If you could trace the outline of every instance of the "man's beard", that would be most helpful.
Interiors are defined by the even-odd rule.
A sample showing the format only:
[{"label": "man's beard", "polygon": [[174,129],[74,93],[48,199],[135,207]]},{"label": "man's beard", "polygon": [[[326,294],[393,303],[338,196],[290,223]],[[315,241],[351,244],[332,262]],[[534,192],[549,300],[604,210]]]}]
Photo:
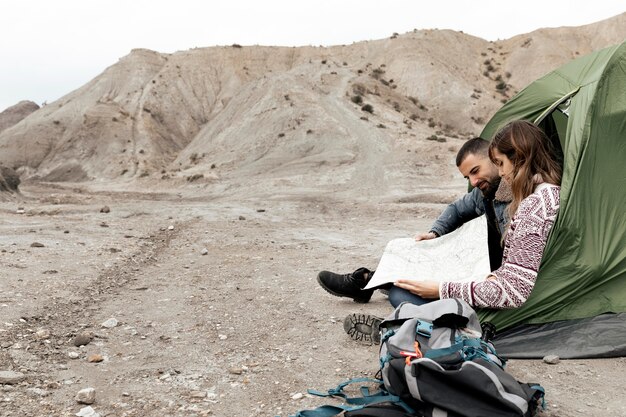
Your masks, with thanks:
[{"label": "man's beard", "polygon": [[493,199],[498,188],[500,184],[501,178],[502,177],[496,176],[495,178],[488,182],[487,181],[488,187],[484,189],[484,190],[479,187],[480,190],[483,196],[484,197],[488,199]]}]

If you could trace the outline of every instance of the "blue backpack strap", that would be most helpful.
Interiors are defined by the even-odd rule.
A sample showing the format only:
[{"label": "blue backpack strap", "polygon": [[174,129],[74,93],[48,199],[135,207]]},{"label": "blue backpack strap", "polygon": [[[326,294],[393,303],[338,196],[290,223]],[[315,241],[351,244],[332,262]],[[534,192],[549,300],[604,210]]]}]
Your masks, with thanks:
[{"label": "blue backpack strap", "polygon": [[332,417],[344,411],[351,411],[362,407],[355,407],[340,405],[335,406],[333,405],[324,405],[315,409],[309,410],[303,410],[299,411],[294,415],[289,416],[292,417]]},{"label": "blue backpack strap", "polygon": [[[383,381],[378,379],[366,378],[354,378],[347,381],[341,383],[335,388],[329,389],[326,393],[319,391],[311,389],[308,390],[308,393],[314,395],[324,397],[339,397],[344,398],[347,402],[348,397],[343,391],[344,388],[349,385],[355,383],[371,382],[376,384],[380,387],[383,383]],[[369,396],[369,390],[367,386],[361,386],[361,392],[363,393],[365,389]]]},{"label": "blue backpack strap", "polygon": [[530,388],[535,390],[539,393],[535,396],[541,399],[541,403],[540,405],[543,411],[544,410],[546,409],[545,396],[545,390],[541,385],[537,384],[530,386]]},{"label": "blue backpack strap", "polygon": [[[407,412],[412,413],[414,411],[400,399],[400,397],[390,394],[384,387],[383,381],[378,379],[366,378],[354,378],[341,383],[335,388],[329,389],[326,393],[310,389],[307,392],[313,395],[324,397],[341,397],[347,404],[363,406],[386,402],[394,403],[404,408]],[[363,382],[370,382],[378,384],[379,390],[372,394],[370,394],[369,387],[365,386],[360,387],[361,397],[348,397],[343,391],[344,388],[349,385],[355,383],[361,383]]]}]

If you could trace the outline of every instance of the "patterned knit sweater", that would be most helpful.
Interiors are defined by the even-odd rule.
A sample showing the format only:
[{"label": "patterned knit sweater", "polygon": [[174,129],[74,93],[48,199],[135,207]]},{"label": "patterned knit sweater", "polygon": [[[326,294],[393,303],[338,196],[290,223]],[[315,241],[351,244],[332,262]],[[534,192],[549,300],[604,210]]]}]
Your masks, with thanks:
[{"label": "patterned knit sweater", "polygon": [[559,208],[560,194],[560,187],[552,184],[542,183],[535,188],[534,193],[522,200],[506,234],[502,266],[491,273],[487,279],[479,281],[453,282],[440,282],[440,298],[461,298],[473,306],[503,309],[518,307],[525,303],[534,286],[538,270],[549,233],[554,223]]}]

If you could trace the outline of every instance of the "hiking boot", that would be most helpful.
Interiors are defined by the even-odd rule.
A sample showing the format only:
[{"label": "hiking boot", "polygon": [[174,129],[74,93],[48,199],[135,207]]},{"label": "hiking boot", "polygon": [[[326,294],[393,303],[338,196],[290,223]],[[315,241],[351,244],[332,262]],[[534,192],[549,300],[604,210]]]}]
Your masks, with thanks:
[{"label": "hiking boot", "polygon": [[328,271],[321,271],[316,278],[321,287],[329,293],[336,296],[352,298],[355,302],[362,303],[368,303],[374,291],[373,289],[364,290],[363,287],[365,287],[373,272],[365,268],[360,268],[350,274],[338,274]]},{"label": "hiking boot", "polygon": [[380,325],[383,319],[369,314],[358,314],[354,313],[347,316],[344,320],[343,325],[346,332],[353,340],[369,342],[373,344],[380,344],[381,339],[380,332]]}]

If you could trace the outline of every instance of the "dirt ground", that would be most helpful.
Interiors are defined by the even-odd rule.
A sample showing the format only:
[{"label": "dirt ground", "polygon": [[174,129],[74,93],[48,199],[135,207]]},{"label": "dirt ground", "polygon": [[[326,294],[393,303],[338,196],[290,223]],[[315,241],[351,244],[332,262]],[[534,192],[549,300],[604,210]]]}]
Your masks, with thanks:
[{"label": "dirt ground", "polygon": [[[97,396],[91,407],[101,416],[288,416],[296,411],[338,401],[307,395],[307,388],[326,390],[349,378],[374,375],[378,366],[377,347],[351,341],[342,329],[342,318],[353,311],[387,315],[391,309],[384,295],[378,294],[365,306],[329,295],[316,284],[316,273],[323,268],[347,273],[360,266],[375,267],[386,241],[426,229],[445,205],[432,203],[347,203],[328,196],[295,195],[270,198],[223,198],[191,188],[154,193],[89,191],[85,188],[25,184],[20,199],[0,202],[0,370],[23,373],[22,382],[0,385],[0,416],[73,416],[85,406],[74,399],[82,388],[93,387]],[[626,416],[625,358],[601,360],[569,360],[551,366],[540,360],[509,360],[508,369],[518,380],[541,383],[546,389],[547,408],[543,416]],[[74,337],[85,332],[93,337],[87,345],[75,347]],[[101,326],[112,317],[119,323],[112,328]],[[111,212],[100,212],[107,205]]]}]

